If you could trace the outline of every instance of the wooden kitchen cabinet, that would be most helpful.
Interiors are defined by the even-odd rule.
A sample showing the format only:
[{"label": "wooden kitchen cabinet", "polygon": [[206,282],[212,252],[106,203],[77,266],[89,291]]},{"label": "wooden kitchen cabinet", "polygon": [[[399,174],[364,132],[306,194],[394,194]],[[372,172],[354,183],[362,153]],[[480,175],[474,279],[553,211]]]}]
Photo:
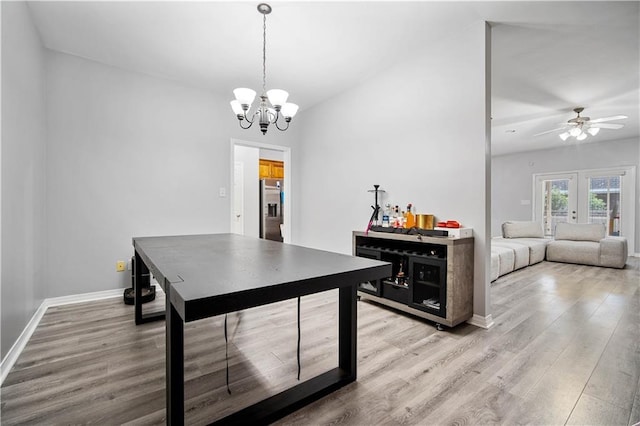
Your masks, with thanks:
[{"label": "wooden kitchen cabinet", "polygon": [[284,179],[284,164],[282,161],[259,159],[259,179]]}]

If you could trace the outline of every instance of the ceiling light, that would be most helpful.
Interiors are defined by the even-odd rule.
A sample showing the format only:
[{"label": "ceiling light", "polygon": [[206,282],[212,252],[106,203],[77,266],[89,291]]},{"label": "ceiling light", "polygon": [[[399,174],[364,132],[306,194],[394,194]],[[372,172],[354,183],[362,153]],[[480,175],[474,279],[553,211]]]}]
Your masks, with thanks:
[{"label": "ceiling light", "polygon": [[582,132],[581,128],[576,126],[569,130],[569,134],[574,137],[578,137]]},{"label": "ceiling light", "polygon": [[[260,128],[263,134],[266,134],[269,125],[274,123],[277,129],[283,131],[288,129],[290,121],[296,114],[298,109],[298,105],[286,102],[289,95],[286,91],[279,89],[273,89],[266,92],[266,15],[272,12],[272,7],[265,3],[262,3],[257,6],[258,11],[263,15],[263,78],[262,93],[260,96],[260,105],[256,111],[248,115],[247,114],[255,98],[256,92],[247,88],[238,88],[233,91],[236,99],[230,102],[232,109],[239,121],[240,127],[244,129],[249,129],[258,117]],[[282,115],[286,123],[286,127],[281,128],[277,122]],[[249,125],[245,126],[242,123],[246,121]]]},{"label": "ceiling light", "polygon": [[624,127],[624,124],[606,123],[609,121],[620,120],[628,118],[626,115],[619,115],[608,117],[597,118],[592,120],[590,117],[581,117],[580,115],[584,108],[582,107],[577,107],[572,110],[577,114],[577,116],[561,124],[563,127],[535,134],[534,136],[538,136],[555,132],[559,130],[564,130],[558,136],[565,142],[569,137],[573,137],[580,141],[586,140],[589,136],[596,136],[602,128],[615,130]]}]

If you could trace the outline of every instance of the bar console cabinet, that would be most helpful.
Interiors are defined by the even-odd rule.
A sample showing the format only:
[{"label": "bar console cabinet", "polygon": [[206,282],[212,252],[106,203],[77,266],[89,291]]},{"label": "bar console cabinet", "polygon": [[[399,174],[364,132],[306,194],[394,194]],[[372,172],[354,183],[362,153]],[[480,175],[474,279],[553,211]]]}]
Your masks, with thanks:
[{"label": "bar console cabinet", "polygon": [[368,299],[435,322],[439,325],[452,327],[471,318],[473,313],[474,237],[464,238],[436,237],[390,233],[353,231],[353,255],[385,261],[392,263],[392,275],[382,279],[363,282],[358,285],[358,294],[361,299]]}]

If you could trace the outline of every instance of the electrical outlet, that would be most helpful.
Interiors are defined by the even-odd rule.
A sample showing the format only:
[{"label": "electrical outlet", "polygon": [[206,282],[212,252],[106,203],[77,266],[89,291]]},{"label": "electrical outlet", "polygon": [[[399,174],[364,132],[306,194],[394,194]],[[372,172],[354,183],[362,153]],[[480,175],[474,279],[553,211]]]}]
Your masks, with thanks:
[{"label": "electrical outlet", "polygon": [[117,261],[116,266],[116,270],[117,272],[121,272],[125,271],[126,267],[126,262],[124,261]]}]

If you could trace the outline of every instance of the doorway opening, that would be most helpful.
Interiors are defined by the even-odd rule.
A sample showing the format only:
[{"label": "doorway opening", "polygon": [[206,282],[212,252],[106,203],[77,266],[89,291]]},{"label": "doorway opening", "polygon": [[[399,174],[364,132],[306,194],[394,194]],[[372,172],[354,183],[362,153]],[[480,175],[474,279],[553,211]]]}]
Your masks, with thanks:
[{"label": "doorway opening", "polygon": [[[232,233],[257,237],[264,236],[268,226],[270,238],[278,240],[286,243],[291,241],[291,148],[289,147],[235,139],[231,138],[231,185],[230,220]],[[265,182],[267,187],[269,201],[266,201],[264,192]],[[272,195],[277,188],[278,193],[276,197]],[[261,208],[261,193],[263,204]],[[270,228],[275,226],[275,231]],[[265,176],[267,172],[272,174]],[[268,170],[264,166],[269,166]]]}]

